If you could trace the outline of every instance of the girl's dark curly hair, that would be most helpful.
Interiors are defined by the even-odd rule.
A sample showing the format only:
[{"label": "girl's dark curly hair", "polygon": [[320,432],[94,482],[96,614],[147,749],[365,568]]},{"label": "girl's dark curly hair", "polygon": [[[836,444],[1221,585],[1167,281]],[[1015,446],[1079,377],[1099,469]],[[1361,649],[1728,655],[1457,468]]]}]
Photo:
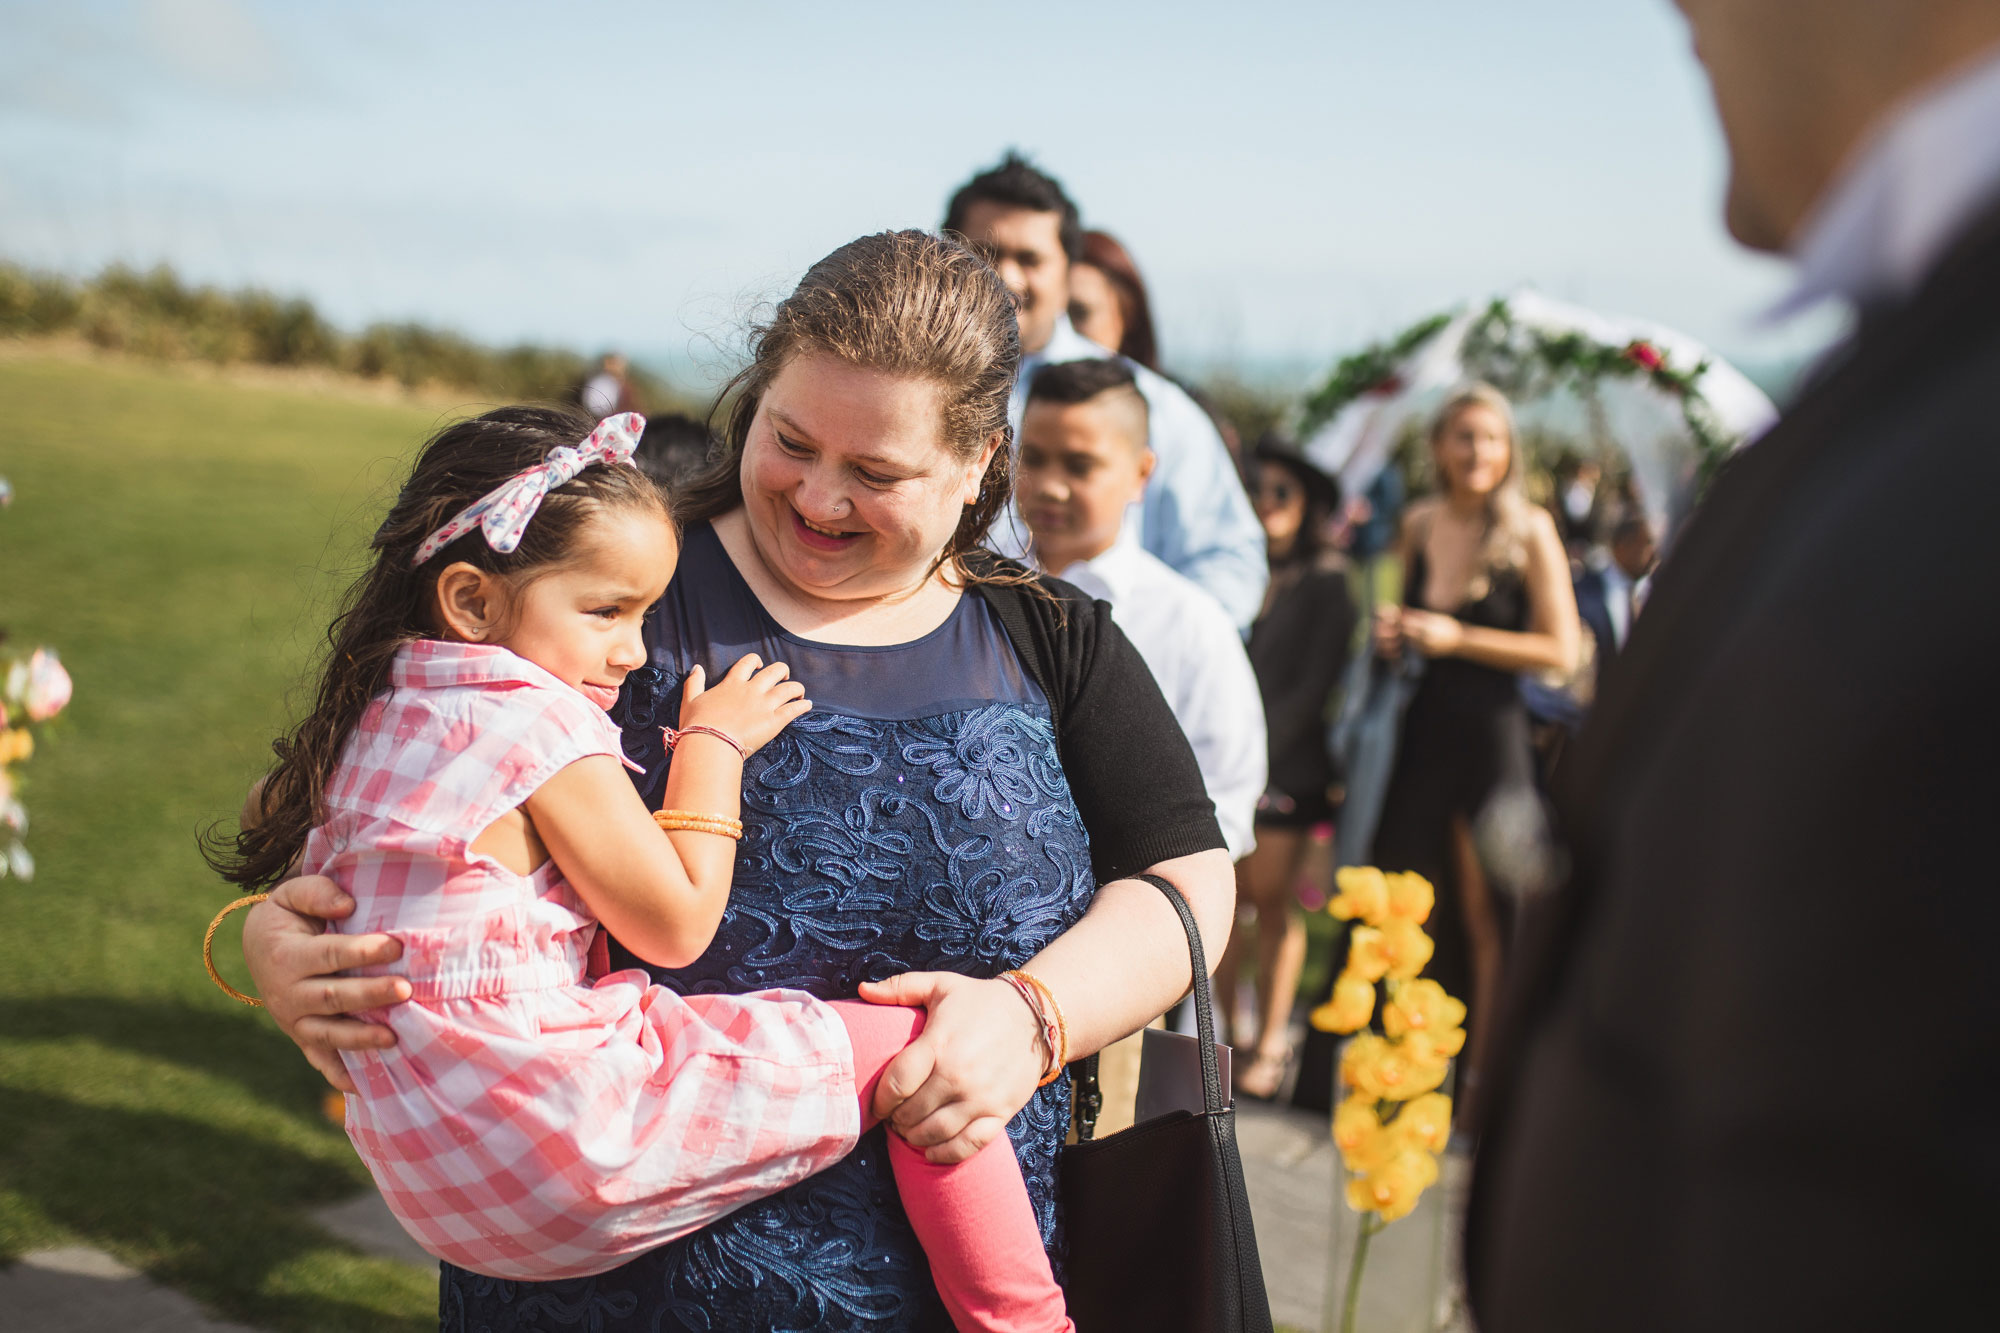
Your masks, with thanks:
[{"label": "girl's dark curly hair", "polygon": [[507,578],[517,589],[574,554],[590,516],[605,508],[648,508],[670,522],[667,496],[636,468],[593,463],[573,480],[549,492],[511,554],[493,552],[478,528],[450,544],[418,568],[410,563],[419,544],[451,518],[510,477],[540,464],[555,447],[578,445],[593,427],[589,417],[558,407],[514,406],[445,427],[429,440],[371,543],[375,556],[372,567],[349,588],[330,627],[313,707],[308,715],[272,746],[278,761],[261,785],[261,814],[233,836],[212,833],[203,839],[203,855],[226,880],[252,889],[272,885],[292,874],[310,831],[324,820],[326,787],[353,731],[372,701],[388,689],[392,663],[403,644],[439,633],[432,609],[439,572],[460,561]]}]

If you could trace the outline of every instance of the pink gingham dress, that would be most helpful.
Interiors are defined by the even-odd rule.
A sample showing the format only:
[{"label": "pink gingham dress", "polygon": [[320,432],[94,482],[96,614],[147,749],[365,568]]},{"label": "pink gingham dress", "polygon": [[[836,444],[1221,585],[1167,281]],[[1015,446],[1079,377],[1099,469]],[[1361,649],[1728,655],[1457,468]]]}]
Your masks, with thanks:
[{"label": "pink gingham dress", "polygon": [[855,1145],[860,1126],[851,1050],[841,1021],[825,1003],[797,991],[681,997],[633,970],[586,982],[586,955],[598,924],[551,863],[524,877],[469,849],[476,836],[566,765],[592,754],[623,758],[616,729],[604,712],[551,674],[502,648],[424,640],[403,648],[392,669],[392,691],[369,706],[329,787],[326,822],[309,836],[303,868],[335,878],[358,901],[343,933],[390,932],[405,945],[401,960],[370,972],[406,975],[414,989],[411,1001],[370,1015],[396,1030],[396,1048],[343,1056],[360,1092],[348,1098],[347,1130],[394,1214],[426,1250],[463,1268],[503,1278],[541,1280],[599,1273],[838,1161]]}]

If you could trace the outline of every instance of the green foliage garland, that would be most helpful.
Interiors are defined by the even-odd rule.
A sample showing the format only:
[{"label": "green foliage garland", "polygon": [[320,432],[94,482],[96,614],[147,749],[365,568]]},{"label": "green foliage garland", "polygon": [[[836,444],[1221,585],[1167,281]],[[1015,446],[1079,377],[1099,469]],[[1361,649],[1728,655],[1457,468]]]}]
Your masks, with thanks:
[{"label": "green foliage garland", "polygon": [[1439,314],[1417,323],[1390,342],[1375,344],[1339,361],[1326,382],[1306,398],[1300,428],[1300,438],[1308,437],[1355,399],[1370,391],[1392,386],[1396,371],[1404,361],[1450,322],[1450,314]]},{"label": "green foliage garland", "polygon": [[[1731,452],[1734,442],[1720,427],[1698,384],[1712,364],[1706,359],[1687,371],[1671,367],[1657,348],[1644,340],[1618,345],[1599,342],[1576,330],[1552,333],[1518,325],[1506,300],[1494,300],[1468,329],[1459,357],[1468,377],[1487,381],[1519,402],[1567,389],[1581,397],[1594,413],[1598,410],[1598,386],[1604,379],[1643,379],[1676,400],[1701,458],[1701,482],[1705,484]],[[1419,322],[1392,340],[1372,346],[1340,360],[1324,384],[1305,399],[1300,434],[1308,437],[1353,401],[1371,390],[1396,387],[1397,368],[1448,325],[1451,317],[1441,313]]]}]

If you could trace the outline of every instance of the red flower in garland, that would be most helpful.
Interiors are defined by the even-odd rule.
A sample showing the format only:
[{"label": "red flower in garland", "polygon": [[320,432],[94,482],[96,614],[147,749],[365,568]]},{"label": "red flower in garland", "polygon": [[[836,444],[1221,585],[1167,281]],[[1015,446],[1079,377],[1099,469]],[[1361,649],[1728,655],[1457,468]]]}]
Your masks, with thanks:
[{"label": "red flower in garland", "polygon": [[1624,351],[1624,356],[1649,372],[1659,372],[1665,364],[1664,358],[1658,350],[1648,342],[1642,340],[1631,343]]},{"label": "red flower in garland", "polygon": [[1405,387],[1405,382],[1401,376],[1392,370],[1362,392],[1366,394],[1386,396],[1394,395]]}]

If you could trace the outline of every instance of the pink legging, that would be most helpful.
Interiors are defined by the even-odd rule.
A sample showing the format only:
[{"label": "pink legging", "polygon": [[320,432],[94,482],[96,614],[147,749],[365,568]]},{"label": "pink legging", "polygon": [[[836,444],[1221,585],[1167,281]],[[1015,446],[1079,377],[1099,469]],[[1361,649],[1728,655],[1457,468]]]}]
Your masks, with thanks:
[{"label": "pink legging", "polygon": [[[953,1166],[934,1165],[892,1130],[887,1136],[889,1160],[905,1210],[929,1260],[935,1285],[959,1333],[1073,1333],[1061,1290],[1054,1281],[1012,1144],[1004,1132],[971,1158]],[[863,1129],[879,1124],[871,1109],[875,1087],[886,1065],[922,1031],[926,1016],[923,1009],[838,1001],[832,1006],[844,1021],[853,1047]]]}]

